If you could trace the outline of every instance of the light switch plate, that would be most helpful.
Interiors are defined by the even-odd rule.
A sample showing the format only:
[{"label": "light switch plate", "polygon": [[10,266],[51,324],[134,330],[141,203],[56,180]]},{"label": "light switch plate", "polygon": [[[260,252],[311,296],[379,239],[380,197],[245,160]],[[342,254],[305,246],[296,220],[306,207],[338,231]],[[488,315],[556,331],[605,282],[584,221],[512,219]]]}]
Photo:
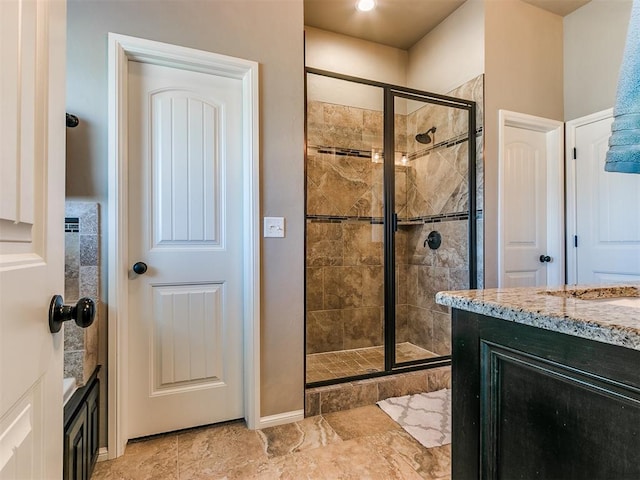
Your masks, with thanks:
[{"label": "light switch plate", "polygon": [[285,221],[284,217],[264,217],[264,237],[285,237]]}]

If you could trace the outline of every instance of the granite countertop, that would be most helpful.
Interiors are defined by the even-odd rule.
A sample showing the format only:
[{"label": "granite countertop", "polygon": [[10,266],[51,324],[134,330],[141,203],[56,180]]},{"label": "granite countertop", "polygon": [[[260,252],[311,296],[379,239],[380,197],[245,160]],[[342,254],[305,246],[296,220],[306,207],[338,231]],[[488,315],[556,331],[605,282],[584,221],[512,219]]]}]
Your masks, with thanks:
[{"label": "granite countertop", "polygon": [[640,350],[640,283],[622,286],[567,286],[556,288],[532,287],[438,292],[436,296],[437,303],[455,308],[515,322],[633,349]]}]

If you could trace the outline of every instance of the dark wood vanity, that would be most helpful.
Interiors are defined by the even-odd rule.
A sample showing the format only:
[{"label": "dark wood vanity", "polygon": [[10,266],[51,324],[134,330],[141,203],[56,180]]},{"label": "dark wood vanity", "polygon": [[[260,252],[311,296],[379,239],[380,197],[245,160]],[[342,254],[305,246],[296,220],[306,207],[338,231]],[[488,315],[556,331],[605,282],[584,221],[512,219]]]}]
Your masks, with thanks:
[{"label": "dark wood vanity", "polygon": [[64,407],[64,453],[63,480],[89,480],[98,457],[99,439],[99,401],[100,383],[98,377],[99,365],[86,384],[76,390]]},{"label": "dark wood vanity", "polygon": [[[449,301],[452,310],[452,478],[457,480],[480,479],[590,479],[640,479],[640,359],[639,338],[640,310],[634,308],[612,307],[589,301],[589,312],[576,300],[569,298],[517,300],[497,295],[482,306],[477,297],[470,303]],[[609,315],[610,319],[598,321],[588,320],[599,308],[603,317]]]}]

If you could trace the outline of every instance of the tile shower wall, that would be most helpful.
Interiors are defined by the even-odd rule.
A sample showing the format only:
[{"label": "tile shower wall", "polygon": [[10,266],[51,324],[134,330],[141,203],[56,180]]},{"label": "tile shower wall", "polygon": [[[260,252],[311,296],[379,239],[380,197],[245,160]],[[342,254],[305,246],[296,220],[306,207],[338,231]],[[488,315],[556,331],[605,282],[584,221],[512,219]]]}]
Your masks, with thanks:
[{"label": "tile shower wall", "polygon": [[[399,229],[405,233],[406,248],[396,253],[398,291],[407,293],[397,296],[397,337],[440,355],[449,355],[451,350],[450,337],[451,329],[450,308],[435,304],[434,298],[437,291],[469,288],[468,227],[468,142],[464,140],[467,134],[467,112],[435,105],[427,105],[407,115],[407,161],[406,209],[401,215],[405,220]],[[476,147],[478,232],[482,231],[481,214],[483,183],[482,167],[483,163],[483,77],[479,76],[447,94],[454,97],[475,100],[478,106],[476,118]],[[433,126],[437,127],[432,144],[426,145],[413,141],[416,134],[424,132]],[[443,244],[436,250],[431,250],[425,241],[431,231],[440,232]],[[483,240],[478,236],[478,279],[482,278],[481,246]]]},{"label": "tile shower wall", "polygon": [[[65,304],[75,304],[79,298],[90,297],[96,304],[96,318],[98,310],[97,306],[99,287],[98,283],[100,262],[99,255],[99,217],[98,204],[83,202],[65,202]],[[98,346],[98,317],[91,326],[85,329],[80,328],[73,321],[65,322],[64,329],[64,378],[74,377],[78,386],[83,386],[93,372],[97,364]]]},{"label": "tile shower wall", "polygon": [[[307,211],[307,354],[381,345],[383,341],[383,174],[381,161],[374,158],[382,149],[383,112],[308,101]],[[467,216],[467,144],[459,138],[467,133],[466,111],[429,105],[407,115],[396,115],[396,144],[410,158],[406,165],[396,164],[396,210],[401,218],[401,226],[396,236],[397,322],[396,338],[398,342],[408,341],[439,354],[448,354],[450,350],[450,317],[447,307],[437,306],[433,300],[436,291],[468,287]],[[481,133],[483,80],[482,75],[449,94],[478,102],[478,126]],[[439,230],[443,237],[443,245],[435,252],[422,245],[430,230]],[[414,141],[415,135],[434,125],[438,126],[432,145],[423,145]],[[477,136],[478,168],[478,205],[482,204],[482,134]]]}]

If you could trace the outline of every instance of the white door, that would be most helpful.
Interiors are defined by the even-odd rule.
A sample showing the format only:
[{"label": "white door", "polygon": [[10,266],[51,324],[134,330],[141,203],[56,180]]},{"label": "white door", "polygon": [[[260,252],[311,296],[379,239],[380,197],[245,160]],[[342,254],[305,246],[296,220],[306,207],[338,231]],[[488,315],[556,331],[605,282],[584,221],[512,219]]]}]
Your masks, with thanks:
[{"label": "white door", "polygon": [[129,251],[128,255],[130,268],[138,261],[149,267],[145,274],[129,273],[129,438],[147,435],[243,417],[242,270],[243,266],[242,99],[242,80],[168,67],[129,61]]},{"label": "white door", "polygon": [[501,111],[499,205],[499,287],[544,286],[563,283],[564,263],[562,233],[562,176],[561,145],[562,123],[525,115]]},{"label": "white door", "polygon": [[62,419],[63,333],[51,334],[48,325],[48,310],[52,295],[63,293],[64,259],[63,227],[64,213],[65,122],[64,118],[65,78],[65,3],[60,1],[45,2],[2,0],[0,4],[0,61],[2,68],[0,79],[0,475],[3,480],[26,479],[58,479],[62,477]]},{"label": "white door", "polygon": [[640,175],[605,172],[604,165],[613,118],[608,116],[575,127],[575,139],[576,157],[574,161],[575,175],[576,209],[575,213],[576,225],[574,248],[576,256],[576,279],[578,284],[609,283],[636,281],[640,280]]}]

